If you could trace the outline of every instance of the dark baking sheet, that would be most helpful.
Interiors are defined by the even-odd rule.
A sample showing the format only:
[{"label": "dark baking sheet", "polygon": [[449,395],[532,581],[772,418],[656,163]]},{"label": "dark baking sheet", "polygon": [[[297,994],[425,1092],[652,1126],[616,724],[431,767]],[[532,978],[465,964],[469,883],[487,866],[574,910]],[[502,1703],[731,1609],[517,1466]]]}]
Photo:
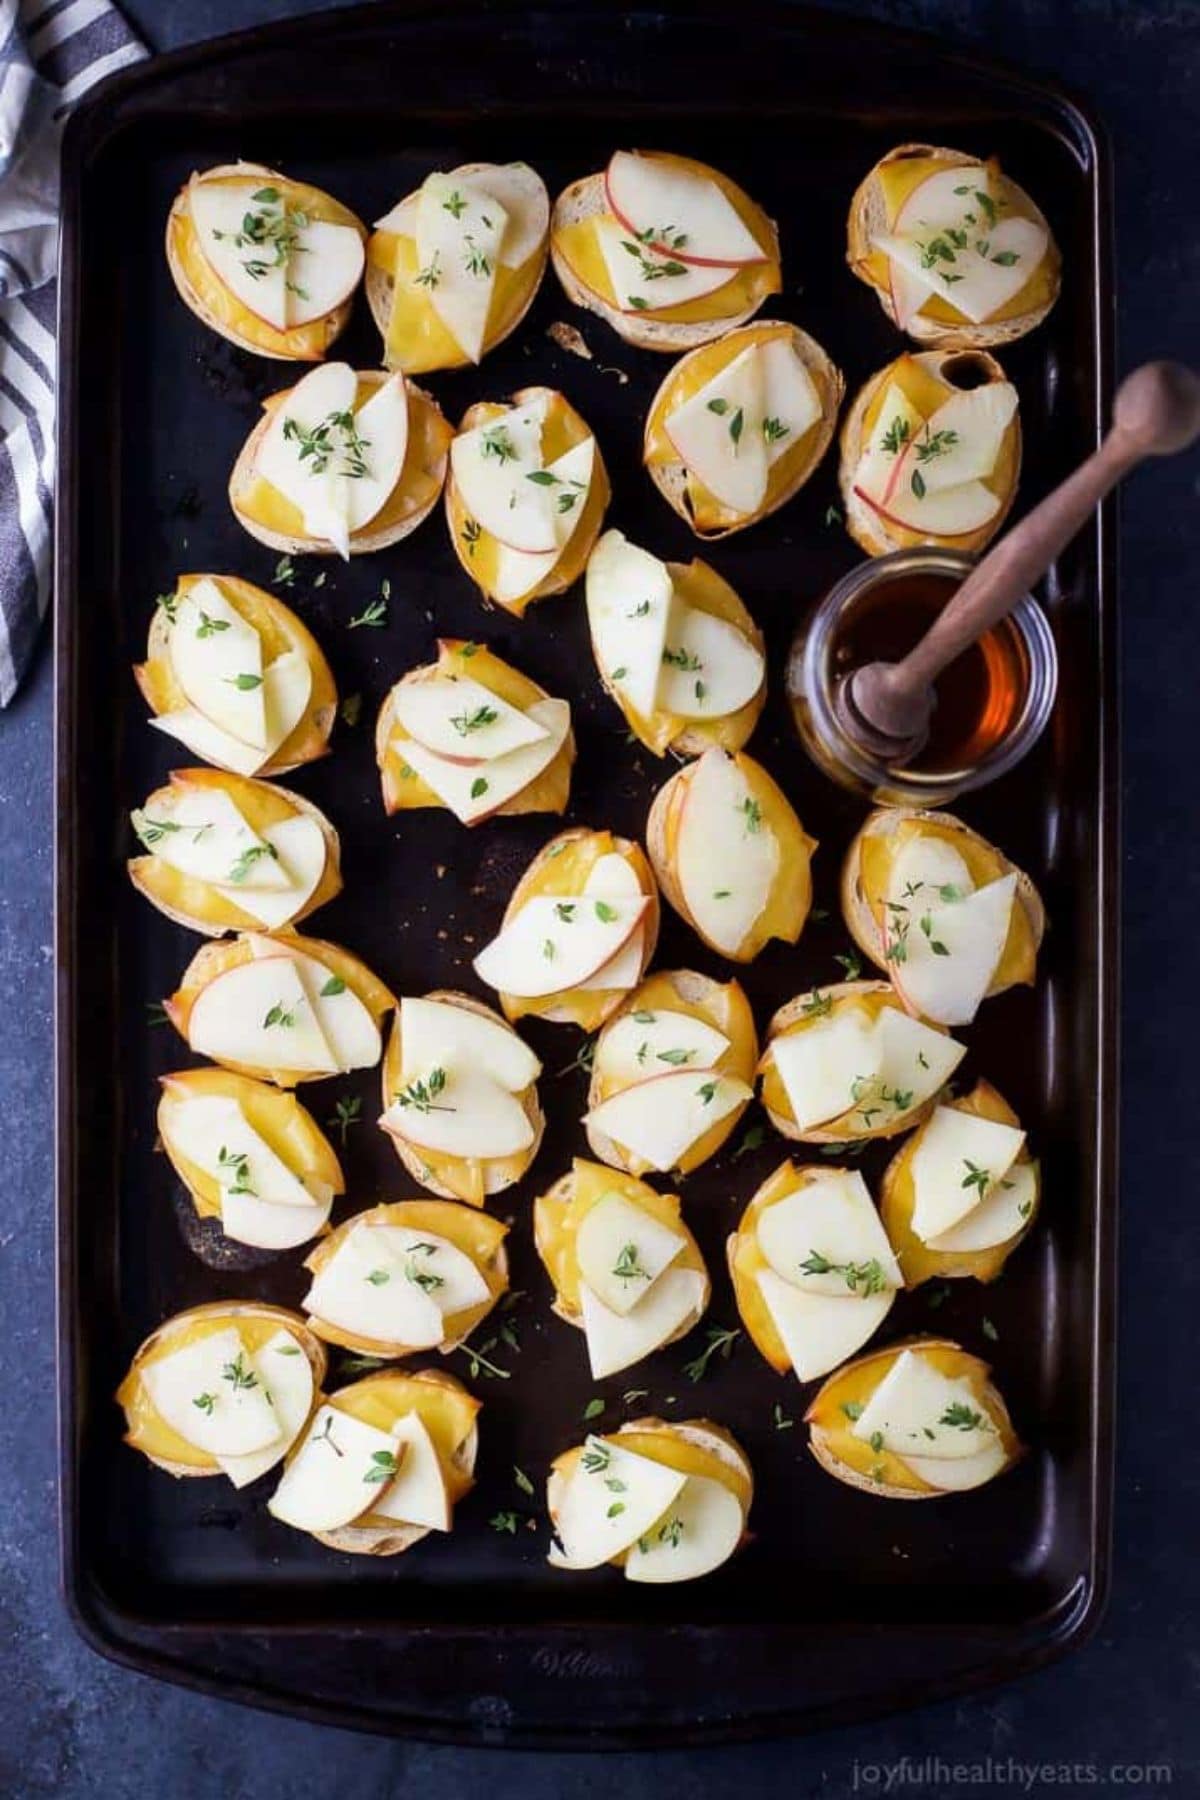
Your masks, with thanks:
[{"label": "dark baking sheet", "polygon": [[[960,809],[1035,876],[1052,917],[1039,988],[992,1001],[969,1033],[970,1061],[1014,1102],[1045,1160],[1046,1200],[1038,1230],[993,1290],[966,1283],[900,1298],[884,1337],[943,1330],[990,1359],[1032,1454],[1014,1474],[968,1500],[905,1508],[851,1492],[810,1461],[800,1421],[808,1391],[775,1376],[744,1340],[694,1388],[681,1373],[703,1334],[598,1387],[588,1379],[581,1339],[553,1318],[528,1229],[530,1199],[583,1148],[578,1032],[532,1023],[550,1128],[532,1173],[492,1207],[509,1218],[519,1351],[496,1347],[512,1378],[471,1382],[484,1401],[479,1479],[450,1538],[387,1562],[336,1556],[268,1518],[264,1491],[168,1480],[122,1447],[112,1391],[143,1333],[180,1308],[225,1295],[297,1303],[306,1283],[296,1255],[253,1268],[213,1270],[186,1247],[168,1163],[153,1152],[155,1077],[190,1058],[170,1028],[147,1028],[146,1006],[171,990],[198,941],[148,908],[126,884],[127,810],[186,757],[149,729],[131,678],[155,594],[186,568],[235,572],[270,587],[276,559],[235,525],[224,494],[228,471],[265,395],[288,382],[287,366],[245,356],[201,328],[173,294],[160,250],[169,198],[193,167],[244,155],[318,182],[371,220],[433,167],[525,155],[555,190],[626,143],[682,148],[730,170],[781,222],[787,292],[766,310],[811,330],[846,372],[849,391],[902,347],[872,296],[843,269],[844,213],[855,182],[888,145],[912,137],[998,154],[1047,211],[1066,254],[1065,293],[1046,326],[1002,356],[1021,391],[1027,453],[1020,500],[1037,498],[1095,443],[1108,392],[1109,287],[1106,159],[1090,117],[1055,91],[893,30],[794,9],[448,13],[383,5],[243,34],[122,74],[73,119],[66,147],[58,546],[59,1168],[62,1508],[66,1597],[80,1629],[100,1651],[162,1676],[319,1719],[465,1741],[621,1745],[728,1738],[848,1717],[1000,1678],[1060,1653],[1096,1623],[1106,1584],[1111,1438],[1116,999],[1114,549],[1107,515],[1063,556],[1046,592],[1064,679],[1051,731],[1019,771]],[[317,632],[345,694],[363,693],[363,722],[337,731],[334,756],[293,778],[341,830],[347,891],[307,927],[357,950],[400,992],[475,983],[468,965],[552,819],[499,820],[467,833],[444,813],[384,820],[371,753],[373,711],[397,675],[431,656],[438,633],[480,637],[573,706],[580,753],[568,819],[640,835],[652,793],[671,770],[634,746],[594,677],[579,590],[515,619],[486,611],[455,563],[439,511],[407,544],[348,566],[309,558],[282,594]],[[535,1516],[513,1466],[541,1482],[550,1457],[582,1434],[584,1404],[601,1392],[613,1427],[633,1386],[669,1418],[707,1413],[735,1430],[756,1466],[755,1541],[728,1569],[698,1585],[638,1592],[609,1571],[569,1578],[545,1566],[546,1528],[502,1536],[487,1524],[497,1509]],[[741,592],[769,635],[773,696],[750,748],[780,780],[822,846],[815,863],[817,920],[796,949],[775,945],[741,975],[761,1026],[784,998],[838,974],[837,866],[861,809],[820,777],[801,754],[782,701],[782,662],[796,622],[858,552],[825,512],[836,497],[832,457],[795,502],[766,523],[705,553]],[[476,371],[428,378],[449,415],[535,380],[562,386],[596,431],[614,481],[611,522],[668,558],[697,547],[639,470],[640,423],[668,359],[633,351],[565,302],[550,276],[523,329]],[[735,1160],[740,1135],[683,1190],[716,1287],[707,1324],[736,1324],[721,1246],[747,1197],[786,1150],[778,1138]],[[374,1118],[376,1075],[302,1090],[320,1120],[350,1091],[365,1099],[345,1155],[351,1211],[410,1190]],[[721,967],[666,908],[657,966]],[[362,301],[337,354],[371,367],[379,342]],[[387,577],[393,596],[386,630],[346,629]],[[579,324],[597,356],[585,364],[545,337],[555,319]]]}]

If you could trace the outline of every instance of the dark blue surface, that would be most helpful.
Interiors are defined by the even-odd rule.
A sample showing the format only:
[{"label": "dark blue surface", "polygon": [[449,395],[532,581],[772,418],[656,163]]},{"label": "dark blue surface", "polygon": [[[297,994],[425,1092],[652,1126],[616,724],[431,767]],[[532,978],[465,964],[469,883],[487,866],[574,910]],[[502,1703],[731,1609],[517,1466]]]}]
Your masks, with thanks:
[{"label": "dark blue surface", "polygon": [[[1096,1639],[1064,1664],[1002,1690],[852,1730],[748,1749],[597,1758],[453,1751],[369,1740],[244,1711],[138,1678],[98,1661],[74,1637],[58,1602],[51,1419],[53,1283],[51,1175],[51,669],[44,654],[24,695],[0,720],[0,987],[8,1007],[0,1043],[0,1092],[10,1166],[0,1230],[0,1329],[6,1377],[0,1436],[0,1795],[202,1800],[319,1792],[325,1800],[394,1794],[403,1784],[425,1800],[479,1793],[572,1796],[712,1795],[968,1792],[969,1767],[993,1759],[978,1791],[1022,1791],[1007,1763],[1055,1765],[1057,1781],[1141,1794],[1167,1783],[1118,1773],[1113,1765],[1170,1765],[1176,1794],[1200,1792],[1200,1582],[1195,1542],[1200,1470],[1191,1355],[1200,1283],[1191,1246],[1200,1164],[1194,1127],[1198,977],[1194,918],[1200,887],[1200,819],[1194,797],[1199,472],[1195,455],[1134,479],[1123,514],[1125,1001],[1119,1450],[1114,1598]],[[948,34],[1088,91],[1112,132],[1116,162],[1121,367],[1164,352],[1199,360],[1195,123],[1200,107],[1200,14],[1195,5],[1017,0],[896,0],[846,8]],[[318,9],[293,0],[128,0],[126,10],[161,49],[244,25]],[[1045,1769],[1024,1791],[1048,1790]]]}]

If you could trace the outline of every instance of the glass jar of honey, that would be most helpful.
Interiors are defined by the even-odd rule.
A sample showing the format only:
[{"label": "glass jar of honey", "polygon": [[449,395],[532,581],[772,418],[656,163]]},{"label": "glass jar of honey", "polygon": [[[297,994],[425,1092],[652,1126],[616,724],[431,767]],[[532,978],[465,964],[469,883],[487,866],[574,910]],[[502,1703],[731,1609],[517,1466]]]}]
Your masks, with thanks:
[{"label": "glass jar of honey", "polygon": [[828,776],[877,804],[932,806],[991,782],[1016,764],[1038,739],[1051,713],[1057,686],[1057,655],[1049,623],[1038,604],[1027,595],[1006,618],[949,664],[935,681],[935,703],[926,744],[903,766],[888,766],[847,737],[833,704],[836,685],[858,667],[873,661],[898,662],[921,638],[974,565],[971,557],[943,549],[913,548],[864,562],[841,579],[816,606],[794,641],[787,665],[786,688],[797,730],[809,755]]}]

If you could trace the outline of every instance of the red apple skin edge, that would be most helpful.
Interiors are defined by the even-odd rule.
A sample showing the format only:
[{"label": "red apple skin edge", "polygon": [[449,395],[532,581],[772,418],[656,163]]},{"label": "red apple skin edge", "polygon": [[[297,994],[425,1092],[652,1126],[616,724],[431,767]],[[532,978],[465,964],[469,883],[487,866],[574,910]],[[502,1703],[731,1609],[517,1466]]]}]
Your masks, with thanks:
[{"label": "red apple skin edge", "polygon": [[[873,498],[858,486],[854,486],[852,492],[880,516],[901,529],[920,532],[920,528],[888,512],[879,500]],[[959,540],[972,537],[990,521],[984,521],[967,532],[953,533],[928,533],[929,538],[936,538],[937,542],[951,544]]]},{"label": "red apple skin edge", "polygon": [[[547,555],[558,550],[558,545],[551,543],[538,550],[531,550],[527,546],[515,544],[504,538],[497,532],[484,527],[490,536],[514,552],[525,555]],[[467,507],[461,492],[456,483],[451,483],[452,493],[466,513],[471,514],[471,509]]]},{"label": "red apple skin edge", "polygon": [[[765,255],[740,259],[718,258],[698,256],[651,239],[648,246],[663,255],[693,266],[729,268],[735,270],[769,260]],[[612,162],[604,172],[604,184],[607,205],[622,226],[636,237],[638,228],[618,204],[614,194],[612,180]]]},{"label": "red apple skin edge", "polygon": [[[635,933],[642,928],[646,911],[650,903],[650,896],[643,894],[643,905],[632,921],[629,929],[613,951],[608,954],[602,961],[580,975],[572,987],[577,987],[580,982],[590,980],[611,964],[626,949]],[[545,998],[546,994],[532,995],[518,995],[514,998]],[[571,991],[562,989],[550,989],[548,993]],[[512,990],[497,988],[497,992],[512,993]],[[492,816],[488,813],[475,822],[480,823],[483,817]]]}]

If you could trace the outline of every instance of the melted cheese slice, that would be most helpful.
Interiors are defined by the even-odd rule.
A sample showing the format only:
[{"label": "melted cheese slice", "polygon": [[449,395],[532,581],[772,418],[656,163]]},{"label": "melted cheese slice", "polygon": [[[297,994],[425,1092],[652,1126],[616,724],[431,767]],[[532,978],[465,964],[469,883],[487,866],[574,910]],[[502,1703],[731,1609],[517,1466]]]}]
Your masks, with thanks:
[{"label": "melted cheese slice", "polygon": [[876,1388],[852,1427],[852,1436],[864,1442],[879,1442],[882,1448],[906,1460],[913,1455],[930,1462],[966,1460],[994,1450],[998,1434],[992,1421],[982,1408],[968,1379],[947,1376],[917,1350],[903,1350]]},{"label": "melted cheese slice", "polygon": [[767,907],[780,865],[780,847],[737,761],[719,748],[705,752],[692,767],[682,809],[676,849],[676,872],[684,903],[700,934],[725,954],[736,955]]},{"label": "melted cheese slice", "polygon": [[216,1458],[250,1455],[280,1442],[283,1428],[253,1357],[246,1349],[235,1325],[208,1335],[146,1365],[140,1375],[154,1408],[168,1426],[195,1447]]},{"label": "melted cheese slice", "polygon": [[351,1523],[365,1512],[376,1510],[393,1476],[401,1469],[406,1445],[396,1431],[384,1431],[329,1403],[320,1406],[300,1447],[268,1503],[268,1510],[280,1521],[307,1532],[332,1531]]},{"label": "melted cheese slice", "polygon": [[995,1188],[1004,1192],[1003,1183],[1024,1145],[1026,1133],[1009,1125],[944,1105],[937,1108],[924,1126],[910,1162],[915,1198],[912,1219],[912,1231],[925,1242],[944,1248],[944,1235],[991,1200]]},{"label": "melted cheese slice", "polygon": [[680,1471],[622,1447],[616,1438],[588,1437],[581,1456],[566,1479],[554,1524],[557,1544],[552,1545],[548,1560],[555,1566],[576,1569],[596,1568],[629,1548],[650,1531],[676,1499],[689,1477]]},{"label": "melted cheese slice", "polygon": [[624,1574],[628,1580],[641,1583],[664,1584],[694,1579],[710,1573],[727,1561],[739,1544],[744,1530],[744,1513],[737,1497],[727,1486],[707,1476],[690,1475],[658,1525],[634,1543],[625,1562]]}]

